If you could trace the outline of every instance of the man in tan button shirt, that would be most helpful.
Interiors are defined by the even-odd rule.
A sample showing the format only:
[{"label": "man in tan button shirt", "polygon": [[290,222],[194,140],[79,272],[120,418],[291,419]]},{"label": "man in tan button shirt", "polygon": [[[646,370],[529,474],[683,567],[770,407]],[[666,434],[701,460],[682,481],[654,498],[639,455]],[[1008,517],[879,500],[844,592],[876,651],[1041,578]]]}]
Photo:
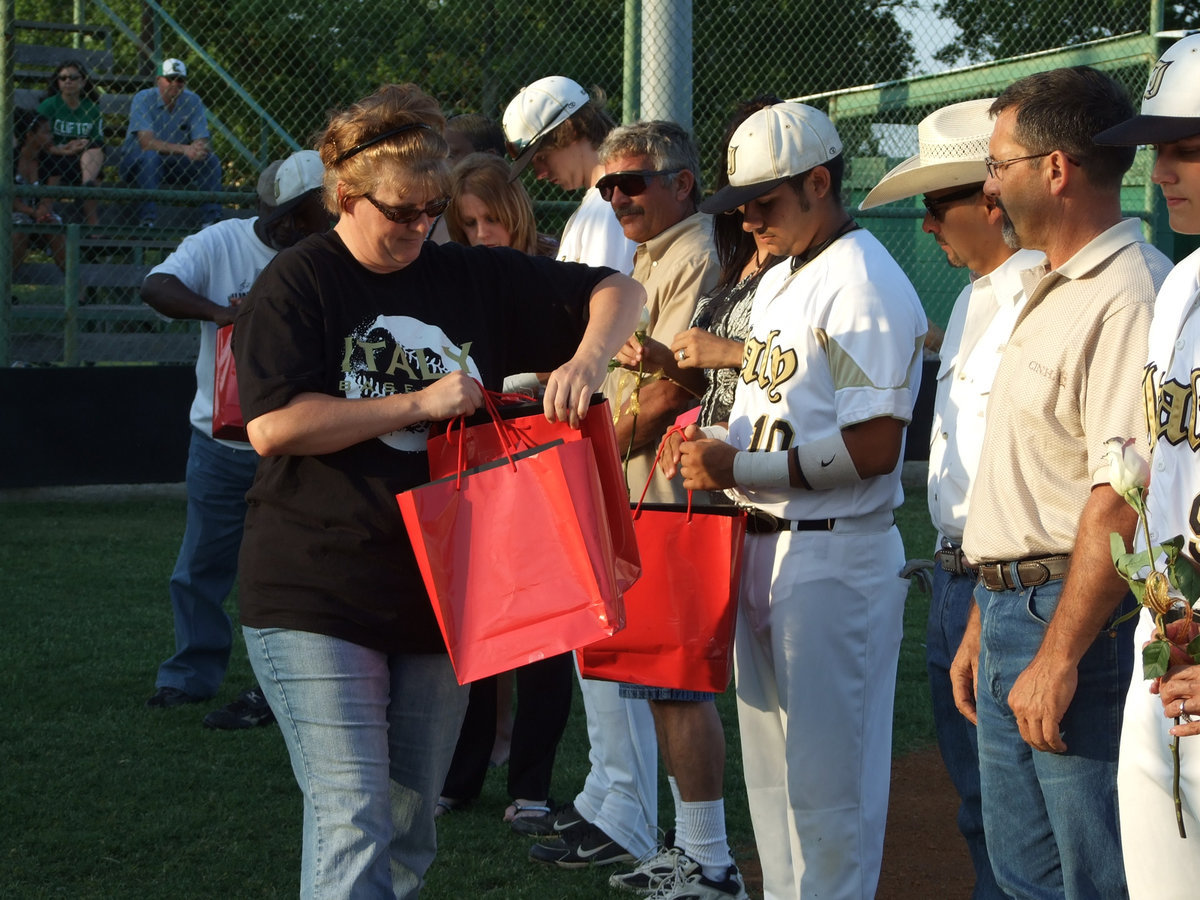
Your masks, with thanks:
[{"label": "man in tan button shirt", "polygon": [[997,883],[1012,897],[1125,897],[1115,797],[1116,764],[1122,699],[1132,671],[1132,623],[1115,630],[1110,622],[1133,601],[1110,561],[1109,533],[1132,534],[1136,516],[1107,483],[1103,442],[1115,436],[1145,436],[1139,387],[1155,293],[1171,263],[1143,240],[1140,222],[1120,218],[1120,183],[1133,158],[1133,148],[1097,147],[1090,137],[1133,114],[1123,88],[1096,70],[1082,67],[1030,75],[1007,88],[990,108],[996,122],[990,142],[985,192],[1003,209],[1006,241],[1046,253],[1045,261],[1021,273],[1028,300],[1008,341],[989,401],[984,446],[964,532],[963,551],[981,571],[971,620],[952,668],[957,706],[977,723],[984,822]]}]

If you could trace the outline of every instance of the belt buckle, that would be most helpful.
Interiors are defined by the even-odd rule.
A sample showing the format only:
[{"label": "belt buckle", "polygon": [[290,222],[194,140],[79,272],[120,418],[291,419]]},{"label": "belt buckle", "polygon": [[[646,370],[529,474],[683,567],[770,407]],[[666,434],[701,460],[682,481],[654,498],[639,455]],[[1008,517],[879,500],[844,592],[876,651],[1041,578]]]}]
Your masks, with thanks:
[{"label": "belt buckle", "polygon": [[747,531],[754,534],[770,534],[779,532],[778,519],[766,511],[754,506],[745,507],[747,514]]}]

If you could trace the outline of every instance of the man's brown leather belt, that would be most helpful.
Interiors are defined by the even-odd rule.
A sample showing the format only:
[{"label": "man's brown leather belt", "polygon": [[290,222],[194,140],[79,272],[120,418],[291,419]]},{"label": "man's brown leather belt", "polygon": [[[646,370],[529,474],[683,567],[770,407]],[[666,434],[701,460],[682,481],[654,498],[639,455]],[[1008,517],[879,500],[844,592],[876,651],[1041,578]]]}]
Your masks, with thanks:
[{"label": "man's brown leather belt", "polygon": [[980,580],[989,591],[1019,590],[1025,587],[1033,587],[1064,578],[1068,571],[1070,555],[1057,555],[1053,556],[1034,557],[1006,562],[981,563],[978,568]]},{"label": "man's brown leather belt", "polygon": [[947,573],[958,575],[965,575],[975,578],[978,574],[978,570],[967,563],[960,545],[950,545],[941,548],[935,552],[935,559]]}]

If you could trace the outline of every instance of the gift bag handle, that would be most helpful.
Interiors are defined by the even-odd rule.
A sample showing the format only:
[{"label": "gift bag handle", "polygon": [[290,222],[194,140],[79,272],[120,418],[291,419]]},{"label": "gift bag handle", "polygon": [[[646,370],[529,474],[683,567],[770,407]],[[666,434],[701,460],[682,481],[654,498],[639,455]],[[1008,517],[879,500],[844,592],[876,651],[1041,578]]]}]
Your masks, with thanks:
[{"label": "gift bag handle", "polygon": [[[522,402],[537,399],[523,394],[494,392],[487,389],[476,379],[476,383],[480,385],[483,396],[483,405],[496,428],[504,453],[510,464],[515,470],[515,461],[513,457],[514,444],[509,435],[511,428],[505,422],[499,412],[497,401]],[[455,484],[457,490],[461,489],[461,480],[464,469],[464,450],[465,414],[452,418],[448,424],[446,434],[448,442],[453,442],[453,432],[456,422],[459,430],[457,445],[456,467],[457,471]]]},{"label": "gift bag handle", "polygon": [[[684,441],[688,440],[685,433],[685,427],[678,425],[672,425],[665,433],[661,441],[649,474],[632,516],[635,520],[639,518],[646,494],[656,471],[667,442],[667,438],[674,434],[678,433]],[[688,500],[687,505],[687,522],[692,522],[692,498],[693,492],[689,489],[687,493]]]}]

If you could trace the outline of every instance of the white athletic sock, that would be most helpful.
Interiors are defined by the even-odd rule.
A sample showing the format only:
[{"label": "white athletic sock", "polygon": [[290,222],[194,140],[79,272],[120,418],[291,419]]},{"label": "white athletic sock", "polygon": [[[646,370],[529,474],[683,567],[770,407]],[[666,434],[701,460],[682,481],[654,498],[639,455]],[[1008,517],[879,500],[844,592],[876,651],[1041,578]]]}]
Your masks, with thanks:
[{"label": "white athletic sock", "polygon": [[686,855],[701,866],[704,877],[716,882],[724,881],[729,867],[733,862],[727,839],[723,798],[714,801],[681,802],[681,812],[677,824],[677,836],[680,830],[680,823],[686,823],[683,828],[687,836],[687,843],[678,843]]},{"label": "white athletic sock", "polygon": [[675,830],[674,847],[685,847],[684,838],[686,831],[686,824],[683,819],[682,807],[683,803],[675,776],[668,775],[668,783],[674,803],[674,826]]}]

